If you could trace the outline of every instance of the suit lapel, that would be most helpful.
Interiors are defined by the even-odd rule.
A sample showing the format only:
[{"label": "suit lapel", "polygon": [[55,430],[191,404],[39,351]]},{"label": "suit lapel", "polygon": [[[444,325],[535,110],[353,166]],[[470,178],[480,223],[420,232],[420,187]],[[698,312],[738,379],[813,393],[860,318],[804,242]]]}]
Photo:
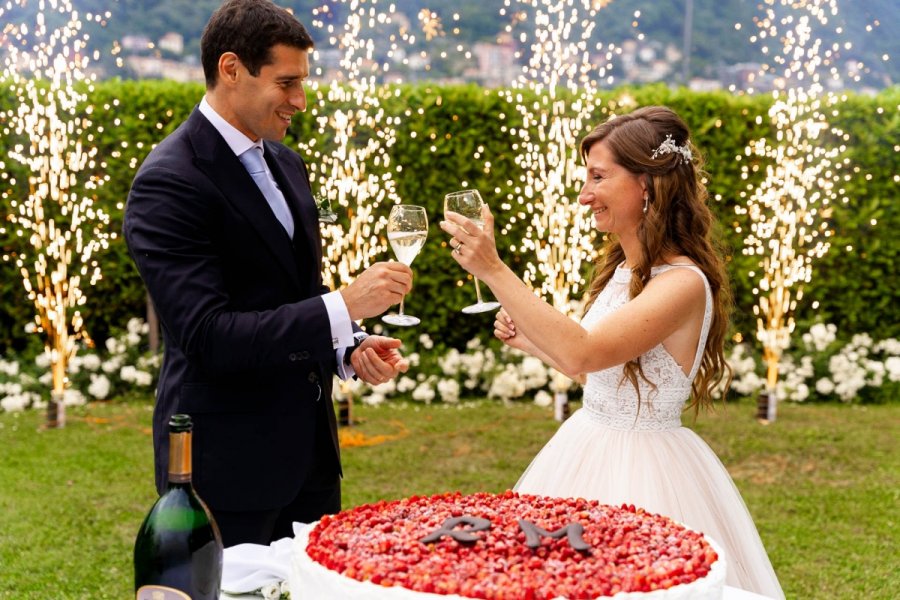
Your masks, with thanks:
[{"label": "suit lapel", "polygon": [[221,136],[196,108],[189,119],[191,141],[195,150],[195,166],[204,173],[228,201],[251,225],[259,234],[263,242],[271,251],[275,259],[297,285],[301,285],[291,241],[281,225],[268,206],[265,198],[243,165]]}]

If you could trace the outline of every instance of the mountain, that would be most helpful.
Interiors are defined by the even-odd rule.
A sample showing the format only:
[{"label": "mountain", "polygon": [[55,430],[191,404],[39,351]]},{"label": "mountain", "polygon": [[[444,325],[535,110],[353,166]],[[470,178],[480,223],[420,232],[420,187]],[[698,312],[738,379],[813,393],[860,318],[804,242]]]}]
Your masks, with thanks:
[{"label": "mountain", "polygon": [[[751,43],[750,36],[758,32],[754,22],[771,3],[760,0],[612,0],[600,11],[595,26],[594,42],[619,44],[642,33],[645,40],[683,50],[685,41],[685,13],[690,5],[693,10],[690,44],[690,75],[712,77],[721,66],[750,62],[765,62],[760,45]],[[154,42],[171,31],[184,37],[183,56],[198,60],[200,33],[219,0],[71,0],[81,14],[110,14],[105,28],[89,22],[85,27],[91,34],[93,47],[101,49],[103,64],[114,64],[109,52],[115,42],[127,35],[144,36]],[[900,82],[900,44],[890,25],[900,22],[900,3],[896,0],[837,0],[838,14],[831,17],[827,27],[815,29],[828,45],[839,42],[841,50],[836,62],[843,68],[847,61],[861,61],[869,71],[863,74],[866,85],[882,87]],[[456,45],[470,46],[479,41],[495,42],[510,22],[511,7],[501,16],[505,0],[377,0],[375,6],[385,13],[392,3],[398,12],[405,14],[413,31],[420,27],[416,16],[425,8],[437,14],[448,37],[443,40],[426,42],[420,30],[416,49]],[[346,3],[333,0],[278,0],[279,4],[290,9],[310,28],[319,50],[328,46],[326,34],[312,27],[314,9],[324,5],[329,7],[330,23],[341,24],[348,10]],[[26,8],[12,10],[7,16],[12,22],[37,10],[37,0],[27,0]],[[511,2],[515,10],[529,14],[531,2]],[[518,27],[528,27],[533,21],[527,18]],[[670,77],[682,76],[681,65]],[[591,0],[568,0],[572,5]]]}]

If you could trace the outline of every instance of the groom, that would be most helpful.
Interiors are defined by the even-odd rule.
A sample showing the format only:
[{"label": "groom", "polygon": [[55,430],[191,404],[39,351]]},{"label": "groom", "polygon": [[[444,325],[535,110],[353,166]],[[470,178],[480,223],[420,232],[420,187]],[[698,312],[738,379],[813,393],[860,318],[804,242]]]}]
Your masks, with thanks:
[{"label": "groom", "polygon": [[398,351],[400,340],[363,334],[353,321],[381,314],[411,289],[412,272],[400,262],[375,264],[344,289],[332,293],[322,285],[322,243],[306,167],[300,156],[280,143],[295,113],[307,107],[304,83],[310,72],[309,52],[314,44],[306,29],[289,13],[267,0],[227,0],[212,16],[202,35],[201,54],[207,93],[187,120],[150,153],[135,177],[125,210],[124,233],[130,252],[159,313],[166,341],[153,423],[157,491],[165,490],[168,465],[168,421],[173,413],[189,413],[193,420],[193,484],[214,515],[226,546],[245,542],[263,544],[292,534],[292,521],[308,522],[340,510],[340,463],[336,423],[331,398],[332,376],[357,376],[370,384],[384,383],[409,367]]}]

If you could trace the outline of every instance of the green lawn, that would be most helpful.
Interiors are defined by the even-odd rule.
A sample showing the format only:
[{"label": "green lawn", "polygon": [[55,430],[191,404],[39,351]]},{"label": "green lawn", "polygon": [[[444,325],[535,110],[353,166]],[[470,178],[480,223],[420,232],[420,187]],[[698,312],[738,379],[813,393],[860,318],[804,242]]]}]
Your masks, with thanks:
[{"label": "green lawn", "polygon": [[[897,452],[900,406],[782,405],[777,423],[759,426],[752,417],[756,408],[745,402],[720,408],[691,425],[711,444],[731,472],[752,513],[789,598],[893,598],[900,587],[900,536],[897,522],[900,506],[900,457]],[[41,412],[0,413],[0,599],[131,598],[131,550],[136,529],[156,497],[152,484],[151,407],[133,402],[121,404],[94,404],[69,411],[69,422],[65,430],[43,430]],[[500,491],[511,487],[524,467],[556,428],[550,410],[523,404],[508,408],[486,401],[459,407],[436,405],[430,407],[400,403],[375,408],[357,407],[360,422],[351,432],[379,444],[345,448],[344,505],[349,506],[377,499],[449,491]]]}]

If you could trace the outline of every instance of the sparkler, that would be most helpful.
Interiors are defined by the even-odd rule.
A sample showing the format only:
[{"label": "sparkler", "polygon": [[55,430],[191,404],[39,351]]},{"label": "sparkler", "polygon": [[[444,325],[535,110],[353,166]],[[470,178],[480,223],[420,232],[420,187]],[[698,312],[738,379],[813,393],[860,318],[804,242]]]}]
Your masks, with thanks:
[{"label": "sparkler", "polygon": [[[36,308],[35,323],[37,332],[43,334],[45,349],[50,357],[52,387],[47,416],[48,427],[62,427],[65,423],[64,393],[67,383],[67,364],[76,352],[76,341],[90,339],[85,331],[80,308],[88,301],[81,286],[95,284],[101,277],[100,265],[94,254],[108,246],[108,215],[93,206],[93,200],[79,191],[79,180],[87,192],[102,184],[102,178],[89,174],[98,167],[96,149],[90,146],[90,120],[80,113],[79,105],[87,97],[77,89],[89,88],[93,78],[86,75],[88,36],[81,31],[82,23],[68,0],[39,0],[34,25],[7,23],[2,32],[8,45],[0,80],[8,82],[18,104],[5,113],[4,135],[22,140],[13,146],[8,156],[27,167],[29,192],[26,199],[18,200],[11,191],[3,194],[10,207],[7,217],[19,238],[28,241],[24,248],[6,260],[14,260],[20,271],[26,294]],[[5,16],[14,6],[25,7],[27,0],[17,0],[0,7],[0,16]],[[46,24],[50,20],[63,22],[53,29]],[[15,178],[3,173],[10,185],[17,185]],[[87,18],[100,20],[108,15]]]},{"label": "sparkler", "polygon": [[[380,102],[389,91],[377,79],[389,70],[389,64],[376,62],[374,31],[377,27],[390,28],[393,24],[394,6],[383,12],[379,11],[378,0],[345,0],[351,11],[340,31],[323,21],[331,10],[326,5],[314,11],[314,25],[328,31],[331,44],[341,49],[340,79],[331,82],[324,92],[316,83],[317,103],[311,110],[318,124],[318,138],[298,143],[304,153],[312,157],[310,177],[320,196],[346,215],[347,227],[339,223],[323,225],[325,272],[325,284],[333,288],[347,285],[381,253],[388,249],[379,235],[385,227],[386,219],[378,210],[383,203],[399,203],[393,172],[399,172],[399,167],[392,168],[388,149],[395,143],[400,117],[387,115]],[[403,32],[391,37],[388,57],[409,34]],[[322,139],[324,148],[318,149]]]},{"label": "sparkler", "polygon": [[[584,172],[579,159],[577,142],[590,126],[598,93],[597,80],[611,81],[611,62],[617,51],[613,45],[589,47],[599,12],[607,2],[584,0],[505,0],[503,14],[509,13],[515,22],[523,22],[527,11],[532,13],[534,35],[530,44],[526,33],[519,33],[519,40],[531,50],[530,59],[509,91],[501,92],[523,118],[522,126],[512,133],[518,139],[516,163],[522,171],[503,210],[510,210],[515,202],[522,208],[508,221],[525,220],[528,224],[520,249],[534,252],[534,261],[526,264],[524,280],[557,309],[568,315],[576,314],[580,305],[574,299],[584,288],[583,264],[597,256],[593,246],[593,228],[588,215],[571,196]],[[568,383],[561,375],[555,379],[557,394],[565,394]],[[521,90],[529,90],[537,100],[525,102]],[[601,65],[595,68],[593,52],[599,54]],[[565,402],[565,397],[558,397],[558,402]],[[506,30],[513,32],[515,23]]]},{"label": "sparkler", "polygon": [[[414,42],[415,36],[394,22],[395,10],[393,4],[385,11],[381,11],[377,0],[342,0],[349,8],[348,18],[339,31],[325,21],[331,11],[327,5],[314,11],[314,25],[328,32],[330,44],[341,50],[340,75],[324,92],[314,83],[318,101],[311,111],[316,118],[320,140],[325,140],[321,150],[316,139],[300,142],[299,146],[306,155],[312,156],[310,177],[322,198],[347,216],[336,223],[322,225],[324,245],[323,256],[326,263],[324,283],[333,289],[348,285],[387,248],[382,234],[387,222],[380,205],[400,203],[393,174],[401,169],[392,165],[388,149],[394,144],[401,117],[388,115],[380,103],[391,91],[380,81],[390,69],[389,62],[378,63],[376,49],[376,33],[398,29],[387,35],[378,35],[377,39],[387,39],[386,57],[390,58],[401,49],[401,44]],[[418,16],[426,36],[440,35],[440,21],[429,11]],[[342,424],[350,425],[350,387],[342,382],[339,395],[349,401],[342,408]]]},{"label": "sparkler", "polygon": [[[828,238],[833,234],[826,221],[831,211],[830,205],[840,198],[846,202],[839,172],[848,162],[838,159],[846,145],[828,149],[824,139],[829,132],[846,142],[847,136],[827,123],[825,109],[834,114],[834,94],[823,94],[820,66],[832,64],[836,46],[823,53],[821,40],[814,37],[811,27],[816,21],[823,25],[837,12],[835,0],[826,1],[766,0],[765,17],[758,20],[759,39],[781,39],[783,47],[774,60],[782,70],[776,81],[775,101],[768,114],[775,131],[774,140],[754,140],[745,150],[747,156],[769,159],[765,179],[755,188],[751,185],[740,195],[747,199],[746,207],[736,206],[737,214],[746,214],[750,220],[750,230],[745,239],[744,254],[759,256],[758,285],[752,290],[758,301],[753,308],[757,319],[757,338],[762,344],[767,371],[765,392],[760,399],[758,417],[762,423],[775,419],[779,363],[783,352],[789,345],[794,326],[793,314],[803,294],[803,285],[811,280],[813,259],[822,257],[829,249]],[[742,169],[745,180],[755,167],[745,165]],[[780,3],[784,10],[778,11],[772,6]],[[837,76],[833,65],[829,73]]]}]

